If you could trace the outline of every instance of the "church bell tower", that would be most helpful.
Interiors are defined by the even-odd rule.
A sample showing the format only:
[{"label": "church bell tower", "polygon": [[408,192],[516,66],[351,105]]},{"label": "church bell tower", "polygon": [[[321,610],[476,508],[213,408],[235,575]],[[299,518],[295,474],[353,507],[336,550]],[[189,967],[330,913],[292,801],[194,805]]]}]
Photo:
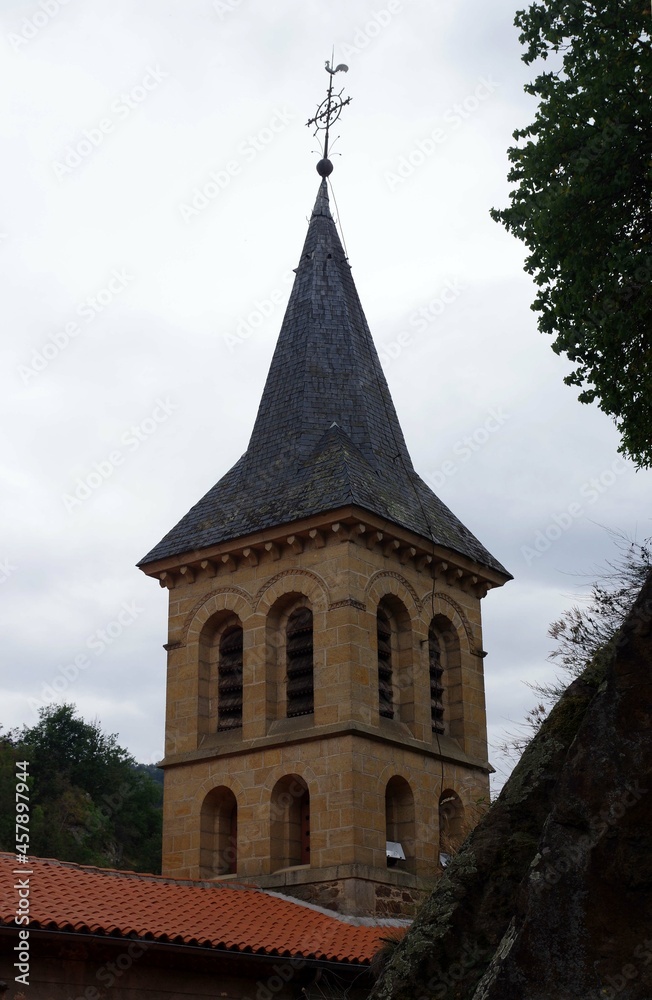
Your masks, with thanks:
[{"label": "church bell tower", "polygon": [[326,177],[332,167],[326,158],[318,164],[322,178],[251,439],[244,455],[138,565],[169,591],[163,873],[171,877],[253,884],[356,916],[409,916],[489,796],[480,601],[490,588],[505,584],[510,575],[429,489],[414,470],[329,205]]}]

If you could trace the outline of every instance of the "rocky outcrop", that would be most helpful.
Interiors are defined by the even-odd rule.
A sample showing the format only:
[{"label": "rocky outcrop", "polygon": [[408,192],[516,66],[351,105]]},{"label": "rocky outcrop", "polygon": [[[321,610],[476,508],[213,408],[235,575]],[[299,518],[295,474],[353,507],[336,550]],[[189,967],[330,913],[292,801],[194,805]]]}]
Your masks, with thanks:
[{"label": "rocky outcrop", "polygon": [[500,796],[442,876],[404,940],[397,944],[373,993],[374,1000],[602,1000],[652,1000],[652,580],[650,576],[620,634],[569,687],[527,749]]}]

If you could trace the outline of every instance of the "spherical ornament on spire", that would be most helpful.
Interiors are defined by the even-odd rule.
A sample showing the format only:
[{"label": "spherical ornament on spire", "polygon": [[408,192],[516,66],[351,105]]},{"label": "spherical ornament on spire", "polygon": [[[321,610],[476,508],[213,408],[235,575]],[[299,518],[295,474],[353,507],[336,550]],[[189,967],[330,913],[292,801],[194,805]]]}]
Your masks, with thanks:
[{"label": "spherical ornament on spire", "polygon": [[317,163],[316,168],[319,175],[324,178],[329,176],[333,170],[333,164],[331,160],[327,158],[323,158]]}]

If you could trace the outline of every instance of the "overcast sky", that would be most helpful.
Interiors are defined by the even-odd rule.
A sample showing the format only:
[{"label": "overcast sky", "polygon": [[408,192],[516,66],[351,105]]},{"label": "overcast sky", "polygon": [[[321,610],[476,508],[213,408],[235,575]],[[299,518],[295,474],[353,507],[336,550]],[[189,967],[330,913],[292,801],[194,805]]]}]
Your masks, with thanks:
[{"label": "overcast sky", "polygon": [[[416,469],[515,578],[483,601],[488,713],[492,741],[517,724],[535,699],[523,682],[550,677],[548,625],[583,592],[580,584],[615,551],[605,527],[641,540],[649,534],[649,477],[618,456],[614,424],[595,407],[582,406],[562,378],[571,369],[536,329],[532,280],[523,272],[524,248],[489,218],[489,208],[507,204],[507,150],[513,130],[532,121],[536,103],[522,91],[533,72],[523,65],[513,18],[517,0],[377,0],[214,0],[0,0],[2,189],[0,255],[4,280],[2,353],[3,531],[0,574],[4,632],[0,722],[7,728],[36,721],[36,710],[58,691],[145,762],[161,758],[163,739],[167,594],[134,565],[232,465],[246,448],[318,186],[316,141],[305,124],[325,94],[329,53],[350,68],[335,79],[353,99],[335,131],[333,186],[353,272]],[[504,776],[506,764],[492,749],[491,760]]]}]

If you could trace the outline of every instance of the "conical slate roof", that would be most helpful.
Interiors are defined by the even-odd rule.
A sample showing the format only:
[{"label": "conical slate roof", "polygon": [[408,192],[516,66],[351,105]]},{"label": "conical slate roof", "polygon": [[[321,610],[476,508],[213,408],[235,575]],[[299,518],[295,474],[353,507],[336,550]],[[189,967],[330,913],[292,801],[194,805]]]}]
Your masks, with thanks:
[{"label": "conical slate roof", "polygon": [[322,180],[248,449],[239,461],[185,516],[142,561],[140,565],[203,548],[353,504],[502,573],[507,572],[415,473],[379,360],[329,207],[327,184]]}]

